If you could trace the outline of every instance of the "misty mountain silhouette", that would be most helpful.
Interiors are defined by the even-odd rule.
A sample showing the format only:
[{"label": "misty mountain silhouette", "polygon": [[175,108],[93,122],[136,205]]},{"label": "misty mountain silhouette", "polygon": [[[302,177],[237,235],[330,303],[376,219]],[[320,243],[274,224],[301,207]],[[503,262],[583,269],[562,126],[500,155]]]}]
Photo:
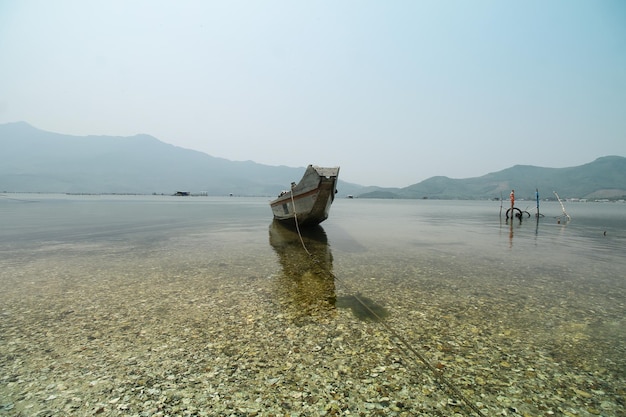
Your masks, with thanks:
[{"label": "misty mountain silhouette", "polygon": [[[27,192],[171,194],[180,190],[211,195],[275,196],[292,182],[300,179],[305,168],[263,165],[250,161],[232,161],[164,143],[149,135],[138,135],[127,137],[103,136],[72,136],[40,130],[24,122],[0,124],[0,147],[3,156],[0,166],[0,191],[15,192]],[[626,194],[626,158],[619,156],[607,156],[577,167],[563,168],[546,168],[520,165],[476,178],[454,179],[439,176],[402,188],[367,187],[339,180],[339,197],[349,195],[374,198],[409,198],[472,199],[497,198],[514,188],[519,198],[532,198],[537,187],[546,195],[556,189],[562,197],[599,198],[624,198]]]}]

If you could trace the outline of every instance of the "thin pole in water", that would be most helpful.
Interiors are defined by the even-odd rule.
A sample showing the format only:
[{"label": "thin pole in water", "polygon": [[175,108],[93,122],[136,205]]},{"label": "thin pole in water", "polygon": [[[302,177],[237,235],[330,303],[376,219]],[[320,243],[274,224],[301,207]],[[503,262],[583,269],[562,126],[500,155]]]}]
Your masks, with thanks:
[{"label": "thin pole in water", "polygon": [[562,202],[556,191],[553,191],[557,199],[561,206],[563,214],[567,217],[568,221],[571,220],[571,217],[568,215]]},{"label": "thin pole in water", "polygon": [[538,188],[536,188],[536,205],[537,211],[536,216],[538,217],[540,216],[539,205],[539,195]]}]

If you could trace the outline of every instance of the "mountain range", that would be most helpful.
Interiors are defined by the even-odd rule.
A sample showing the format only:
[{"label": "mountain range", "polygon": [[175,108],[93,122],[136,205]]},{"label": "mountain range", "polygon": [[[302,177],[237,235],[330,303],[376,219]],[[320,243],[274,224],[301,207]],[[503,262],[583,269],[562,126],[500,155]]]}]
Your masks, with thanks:
[{"label": "mountain range", "polygon": [[626,199],[626,158],[619,156],[606,156],[580,166],[564,168],[548,168],[525,165],[518,165],[479,177],[463,179],[453,179],[443,176],[432,177],[414,185],[398,189],[380,189],[365,193],[361,197],[398,198],[473,199],[494,198],[507,198],[511,190],[515,189],[517,198],[534,199],[536,189],[546,198],[554,198],[553,191],[557,191],[561,197],[588,199]]},{"label": "mountain range", "polygon": [[[249,161],[232,161],[164,143],[149,135],[137,135],[129,137],[99,136],[72,136],[40,130],[24,122],[0,124],[0,149],[2,153],[0,168],[0,192],[54,192],[69,193],[172,194],[177,191],[218,195],[274,196],[294,181],[298,181],[304,172],[304,167],[269,166]],[[518,198],[534,198],[535,189],[539,188],[545,196],[555,190],[563,197],[615,199],[626,197],[626,158],[619,156],[605,156],[582,166],[566,168],[548,168],[520,165],[479,177],[464,179],[455,179],[439,176],[402,188],[386,188],[339,182],[339,196],[352,196],[366,198],[404,198],[471,199],[499,198],[514,189]]]}]

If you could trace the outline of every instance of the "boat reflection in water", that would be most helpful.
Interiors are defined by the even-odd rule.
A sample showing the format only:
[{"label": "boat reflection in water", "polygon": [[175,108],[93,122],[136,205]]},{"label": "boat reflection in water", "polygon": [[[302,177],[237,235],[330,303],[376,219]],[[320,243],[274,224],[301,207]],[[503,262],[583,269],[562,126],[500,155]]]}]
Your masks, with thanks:
[{"label": "boat reflection in water", "polygon": [[285,307],[286,313],[297,319],[318,315],[327,316],[336,312],[335,307],[350,309],[359,320],[379,320],[388,316],[388,311],[370,299],[361,295],[348,295],[337,298],[336,291],[336,278],[333,272],[333,259],[326,233],[320,225],[311,226],[300,229],[302,237],[302,242],[296,230],[274,219],[269,228],[270,244],[278,255],[282,270],[277,276],[275,284],[279,302]]},{"label": "boat reflection in water", "polygon": [[332,256],[325,231],[321,226],[317,225],[301,229],[302,240],[306,249],[304,248],[296,229],[287,226],[274,219],[269,228],[269,236],[270,244],[278,255],[282,270],[275,281],[276,289],[280,303],[285,305],[287,312],[295,318],[320,314],[327,315],[335,310],[336,295],[335,290],[335,278],[332,271]]}]

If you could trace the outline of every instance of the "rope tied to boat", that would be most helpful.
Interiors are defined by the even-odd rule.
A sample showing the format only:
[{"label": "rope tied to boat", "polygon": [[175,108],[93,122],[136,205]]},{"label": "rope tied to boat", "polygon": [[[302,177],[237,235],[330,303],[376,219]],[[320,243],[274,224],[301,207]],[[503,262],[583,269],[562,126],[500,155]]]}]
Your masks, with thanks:
[{"label": "rope tied to boat", "polygon": [[307,249],[300,231],[299,224],[297,216],[297,212],[295,204],[295,202],[293,194],[293,185],[290,189],[290,195],[292,203],[292,205],[294,213],[294,220],[296,228],[297,233],[299,237],[301,243],[306,253],[310,256],[312,256],[311,252]]},{"label": "rope tied to boat", "polygon": [[[409,341],[404,338],[388,323],[357,295],[353,295],[355,300],[384,326],[393,338],[395,338],[398,344],[405,347],[405,352],[408,352],[408,358],[412,353],[414,362],[422,364],[426,369],[430,371],[436,380],[451,394],[462,401],[468,407],[480,417],[486,417],[484,413],[474,404],[449,380],[443,375],[443,371],[439,369],[428,361],[424,354],[420,353]],[[291,198],[294,211],[294,217],[297,233],[303,248],[308,255],[312,257],[315,262],[319,262],[307,248],[304,242],[299,226],[295,204],[293,197],[293,190],[291,190]],[[351,289],[347,283],[340,279],[333,273],[331,273],[334,280],[344,287],[348,293],[357,294]]]},{"label": "rope tied to boat", "polygon": [[[357,302],[363,306],[374,318],[386,328],[390,335],[396,339],[399,345],[404,346],[405,351],[413,355],[413,360],[417,363],[421,363],[426,369],[430,371],[434,377],[441,385],[445,389],[451,394],[463,402],[480,417],[486,417],[484,413],[474,404],[448,379],[443,374],[443,370],[439,369],[428,361],[424,354],[420,353],[409,341],[404,338],[388,323],[379,315],[357,295],[353,295]],[[334,279],[339,283],[350,293],[355,294],[345,282],[333,274]],[[412,355],[406,355],[410,357]]]}]

